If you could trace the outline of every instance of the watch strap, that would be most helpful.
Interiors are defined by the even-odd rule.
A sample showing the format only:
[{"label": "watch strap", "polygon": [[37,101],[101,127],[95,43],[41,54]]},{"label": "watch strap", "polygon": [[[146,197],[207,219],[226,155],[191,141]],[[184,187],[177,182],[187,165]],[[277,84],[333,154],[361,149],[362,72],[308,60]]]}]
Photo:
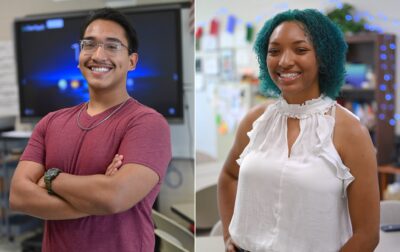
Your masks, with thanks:
[{"label": "watch strap", "polygon": [[47,190],[50,195],[56,195],[52,189],[52,181],[62,172],[60,169],[56,168],[49,168],[45,173],[44,177],[45,185]]}]

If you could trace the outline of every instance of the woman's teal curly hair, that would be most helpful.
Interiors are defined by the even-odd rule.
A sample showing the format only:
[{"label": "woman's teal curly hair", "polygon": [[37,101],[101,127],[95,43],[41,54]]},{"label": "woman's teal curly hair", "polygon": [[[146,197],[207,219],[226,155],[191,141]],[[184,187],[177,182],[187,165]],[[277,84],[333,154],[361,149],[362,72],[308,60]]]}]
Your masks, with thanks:
[{"label": "woman's teal curly hair", "polygon": [[321,93],[334,99],[338,96],[341,86],[343,85],[345,73],[345,64],[347,48],[347,43],[345,42],[343,34],[337,25],[332,22],[329,18],[318,11],[313,9],[306,9],[304,10],[289,10],[278,14],[274,17],[266,22],[258,34],[255,42],[254,49],[257,55],[260,66],[260,86],[261,92],[265,95],[275,95],[280,94],[280,91],[271,78],[268,71],[266,61],[270,36],[276,27],[283,22],[288,21],[301,22],[312,43],[316,52],[318,65],[318,80]]}]

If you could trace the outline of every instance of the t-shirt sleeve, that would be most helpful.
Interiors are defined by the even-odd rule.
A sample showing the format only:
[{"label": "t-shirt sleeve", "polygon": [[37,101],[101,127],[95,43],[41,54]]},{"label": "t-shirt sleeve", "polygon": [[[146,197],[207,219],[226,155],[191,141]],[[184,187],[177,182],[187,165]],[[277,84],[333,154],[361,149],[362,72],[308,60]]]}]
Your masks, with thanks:
[{"label": "t-shirt sleeve", "polygon": [[50,115],[48,115],[39,121],[36,125],[34,129],[26,147],[20,159],[20,161],[32,161],[40,164],[45,165],[45,154],[46,156],[45,147],[45,134]]},{"label": "t-shirt sleeve", "polygon": [[124,155],[123,164],[134,163],[143,165],[151,169],[157,173],[159,177],[159,184],[163,180],[169,163],[171,159],[171,149],[170,130],[167,122],[159,113],[147,113],[131,121],[125,134],[121,142],[118,153]]}]

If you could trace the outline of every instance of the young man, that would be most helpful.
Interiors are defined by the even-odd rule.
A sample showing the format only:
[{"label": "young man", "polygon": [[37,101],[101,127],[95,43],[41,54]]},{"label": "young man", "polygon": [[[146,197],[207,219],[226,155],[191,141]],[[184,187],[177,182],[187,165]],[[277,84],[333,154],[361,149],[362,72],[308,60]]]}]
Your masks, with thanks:
[{"label": "young man", "polygon": [[43,243],[43,251],[99,251],[154,251],[154,236],[151,215],[151,208],[160,189],[160,185],[171,157],[170,135],[168,124],[161,115],[130,97],[126,90],[126,82],[127,72],[135,69],[138,58],[136,33],[122,14],[112,9],[102,9],[92,14],[83,27],[79,67],[89,85],[90,101],[84,104],[50,113],[38,123],[16,169],[11,185],[10,205],[13,209],[45,220],[45,229]]}]

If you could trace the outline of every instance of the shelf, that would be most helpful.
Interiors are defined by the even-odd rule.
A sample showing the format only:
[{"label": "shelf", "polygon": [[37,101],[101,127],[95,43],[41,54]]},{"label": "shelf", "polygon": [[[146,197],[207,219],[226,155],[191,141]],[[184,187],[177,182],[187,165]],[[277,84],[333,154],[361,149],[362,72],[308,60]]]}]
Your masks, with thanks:
[{"label": "shelf", "polygon": [[26,145],[27,139],[23,139],[11,137],[5,137],[3,132],[0,137],[0,146],[2,146],[0,154],[0,179],[2,183],[0,190],[0,208],[1,212],[0,221],[0,236],[6,236],[11,242],[16,237],[28,231],[31,231],[39,228],[43,226],[43,221],[37,218],[36,218],[12,211],[9,207],[9,188],[12,176],[18,164],[20,156],[15,154],[15,148],[22,149]]},{"label": "shelf", "polygon": [[375,100],[375,90],[371,89],[342,89],[339,96],[339,99],[350,100],[354,100],[363,102],[367,102],[369,103]]},{"label": "shelf", "polygon": [[37,218],[25,215],[18,214],[16,215],[9,216],[9,230],[7,230],[7,225],[1,226],[1,230],[3,234],[8,234],[10,238],[11,237],[17,236],[29,230],[33,230],[33,229],[41,227],[43,225],[43,221]]},{"label": "shelf", "polygon": [[[377,161],[379,165],[389,164],[393,162],[395,145],[394,143],[395,127],[388,120],[394,117],[394,109],[382,109],[380,105],[385,104],[386,107],[395,107],[396,102],[395,99],[386,100],[385,94],[389,93],[393,94],[395,92],[396,68],[396,51],[391,45],[396,43],[396,36],[393,34],[382,34],[371,32],[364,32],[345,37],[348,44],[348,51],[346,57],[346,62],[360,63],[369,65],[374,74],[377,85],[381,83],[385,83],[386,87],[385,93],[377,88],[370,90],[357,89],[341,91],[339,101],[365,103],[372,105],[375,110],[376,116],[383,114],[387,120],[376,120],[375,126],[371,129],[374,133],[372,137],[377,153]],[[385,76],[390,74],[391,78],[386,81]],[[383,51],[386,56],[382,57]]]},{"label": "shelf", "polygon": [[345,39],[348,44],[353,44],[368,43],[372,43],[376,42],[378,38],[378,34],[377,33],[369,32],[364,32],[356,34],[350,36],[346,36]]}]

